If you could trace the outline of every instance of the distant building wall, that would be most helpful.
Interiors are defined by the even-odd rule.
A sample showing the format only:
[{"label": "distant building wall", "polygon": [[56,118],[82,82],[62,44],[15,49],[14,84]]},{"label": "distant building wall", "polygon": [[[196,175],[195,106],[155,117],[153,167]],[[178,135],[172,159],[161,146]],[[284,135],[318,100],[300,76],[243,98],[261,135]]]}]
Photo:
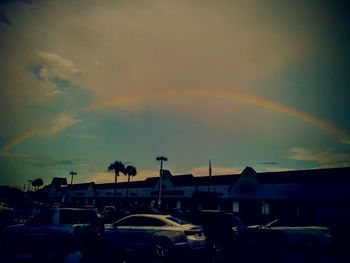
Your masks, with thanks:
[{"label": "distant building wall", "polygon": [[[238,213],[246,220],[266,220],[276,217],[294,221],[308,219],[316,220],[325,216],[326,211],[350,210],[350,168],[342,168],[311,170],[264,173],[258,173],[248,167],[240,174],[206,177],[195,177],[191,175],[183,175],[173,176],[168,172],[162,183],[161,197],[163,206],[170,207],[188,209],[196,208],[221,209],[232,211]],[[159,195],[159,178],[154,177],[141,181],[136,181],[128,183],[106,184],[97,184],[91,183],[73,185],[71,197],[74,201],[88,202],[97,201],[100,205],[117,200],[120,206],[128,202],[146,205],[156,205]],[[70,190],[70,186],[57,188],[51,185],[48,189],[50,198],[54,196],[61,197]],[[127,188],[129,188],[128,200],[126,196]],[[114,199],[114,190],[116,186],[116,196]]]}]

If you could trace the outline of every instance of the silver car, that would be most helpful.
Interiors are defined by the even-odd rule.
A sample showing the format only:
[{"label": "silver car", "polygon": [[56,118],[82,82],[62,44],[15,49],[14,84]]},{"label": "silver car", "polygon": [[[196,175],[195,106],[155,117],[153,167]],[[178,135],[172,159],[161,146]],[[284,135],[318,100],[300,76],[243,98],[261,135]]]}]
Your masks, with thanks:
[{"label": "silver car", "polygon": [[204,249],[206,248],[206,239],[203,233],[202,227],[194,225],[186,221],[168,215],[148,214],[135,214],[123,218],[112,224],[105,224],[105,237],[106,245],[111,251],[137,252],[150,252],[155,256],[159,258],[166,258],[171,252],[178,251],[189,252]]}]

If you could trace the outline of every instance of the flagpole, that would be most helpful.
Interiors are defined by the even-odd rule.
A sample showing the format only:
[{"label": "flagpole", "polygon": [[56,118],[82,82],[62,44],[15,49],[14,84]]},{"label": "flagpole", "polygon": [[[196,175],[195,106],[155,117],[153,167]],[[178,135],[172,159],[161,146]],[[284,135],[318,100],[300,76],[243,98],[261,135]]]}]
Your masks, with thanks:
[{"label": "flagpole", "polygon": [[211,159],[209,159],[209,176],[208,189],[208,193],[210,193],[211,189],[211,182],[212,172],[211,163]]}]

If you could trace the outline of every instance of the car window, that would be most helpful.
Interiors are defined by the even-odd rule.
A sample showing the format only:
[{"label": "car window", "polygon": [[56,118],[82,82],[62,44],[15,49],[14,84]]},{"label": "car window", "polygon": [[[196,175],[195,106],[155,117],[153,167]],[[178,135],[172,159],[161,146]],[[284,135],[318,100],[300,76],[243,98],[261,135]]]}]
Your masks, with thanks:
[{"label": "car window", "polygon": [[97,218],[97,216],[95,212],[91,210],[85,209],[62,209],[60,212],[59,223],[62,224],[88,224],[94,222]]},{"label": "car window", "polygon": [[175,217],[166,217],[166,219],[170,220],[176,223],[181,225],[188,224],[189,224],[189,222]]},{"label": "car window", "polygon": [[54,210],[41,210],[38,214],[28,221],[28,223],[32,226],[40,226],[49,225],[52,221],[54,213]]},{"label": "car window", "polygon": [[154,218],[144,217],[132,217],[124,219],[120,221],[119,221],[117,225],[120,226],[162,226],[166,225],[166,223],[160,220]]}]

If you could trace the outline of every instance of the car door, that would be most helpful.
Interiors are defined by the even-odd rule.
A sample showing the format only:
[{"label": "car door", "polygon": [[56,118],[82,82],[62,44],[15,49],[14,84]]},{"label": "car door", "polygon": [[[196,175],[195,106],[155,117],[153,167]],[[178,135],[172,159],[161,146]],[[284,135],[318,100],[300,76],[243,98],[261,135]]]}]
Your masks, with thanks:
[{"label": "car door", "polygon": [[132,246],[133,242],[134,238],[135,240],[134,233],[133,229],[134,231],[135,224],[137,224],[137,219],[133,218],[135,217],[129,217],[131,218],[126,218],[119,221],[113,224],[112,227],[106,228],[105,237],[108,246],[112,246],[113,247],[126,249]]},{"label": "car door", "polygon": [[165,234],[164,231],[164,226],[168,224],[156,218],[148,217],[137,217],[139,218],[135,218],[134,225],[132,229],[131,228],[133,244],[131,245],[137,250],[144,250],[153,247],[156,238],[160,235]]},{"label": "car door", "polygon": [[108,229],[105,234],[107,242],[113,246],[129,250],[143,250],[148,248],[153,245],[155,236],[154,233],[158,231],[160,226],[167,224],[157,219],[138,216],[134,216],[123,219],[119,221],[113,225],[112,229]]}]

